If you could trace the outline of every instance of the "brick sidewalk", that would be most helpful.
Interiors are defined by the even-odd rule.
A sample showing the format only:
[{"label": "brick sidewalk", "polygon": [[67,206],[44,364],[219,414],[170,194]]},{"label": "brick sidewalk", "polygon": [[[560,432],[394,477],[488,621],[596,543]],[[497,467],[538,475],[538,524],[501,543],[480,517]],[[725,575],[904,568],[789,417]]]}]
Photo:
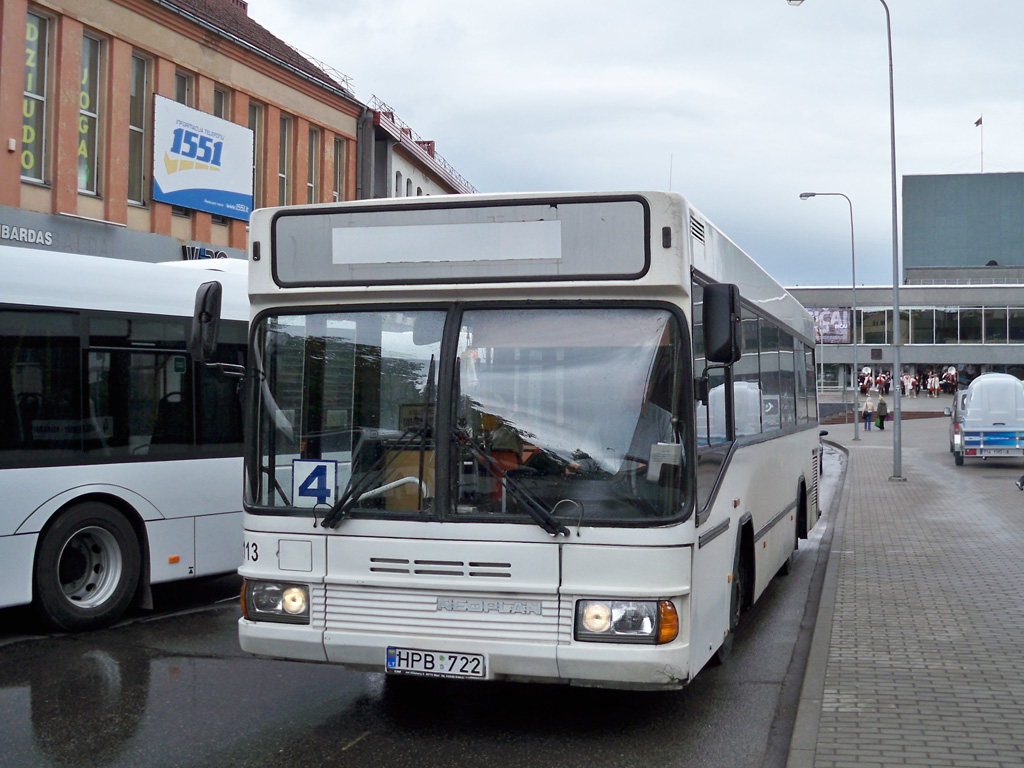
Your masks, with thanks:
[{"label": "brick sidewalk", "polygon": [[915,765],[971,767],[1024,765],[1024,560],[1024,498],[1012,483],[1024,470],[1021,459],[968,463],[957,469],[948,450],[947,418],[903,422],[902,481],[889,480],[893,468],[892,431],[862,433],[859,443],[831,428],[829,436],[849,449],[849,462],[789,762],[790,768],[830,768]]}]

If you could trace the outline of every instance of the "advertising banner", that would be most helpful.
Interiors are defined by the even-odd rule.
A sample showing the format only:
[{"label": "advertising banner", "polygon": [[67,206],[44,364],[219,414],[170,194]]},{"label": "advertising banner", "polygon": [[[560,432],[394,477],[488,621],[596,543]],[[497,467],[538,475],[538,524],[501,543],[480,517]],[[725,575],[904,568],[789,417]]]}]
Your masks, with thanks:
[{"label": "advertising banner", "polygon": [[253,200],[253,132],[247,128],[199,111],[157,95],[154,106],[153,200],[248,222]]},{"label": "advertising banner", "polygon": [[815,343],[832,344],[850,344],[852,339],[851,330],[851,310],[847,308],[807,308],[814,318],[815,328]]}]

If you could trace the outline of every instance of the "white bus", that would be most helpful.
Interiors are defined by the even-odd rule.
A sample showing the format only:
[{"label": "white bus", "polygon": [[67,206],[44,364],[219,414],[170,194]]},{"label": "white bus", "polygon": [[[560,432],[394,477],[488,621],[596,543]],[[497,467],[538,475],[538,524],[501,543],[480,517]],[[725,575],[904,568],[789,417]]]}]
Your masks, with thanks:
[{"label": "white bus", "polygon": [[226,286],[221,343],[214,360],[244,364],[248,312],[243,261],[212,260],[198,265],[151,264],[0,246],[0,493],[0,608],[33,602],[47,623],[69,631],[111,624],[134,600],[147,604],[150,584],[226,572],[238,568],[241,541],[242,411],[237,382],[216,369],[195,364],[185,348],[198,285],[214,276]]},{"label": "white bus", "polygon": [[252,428],[246,447],[242,648],[259,655],[326,662],[393,675],[559,682],[588,686],[658,689],[682,687],[714,656],[724,657],[742,612],[758,598],[817,520],[818,434],[811,317],[795,300],[677,193],[433,197],[256,211],[251,219],[249,412]]}]

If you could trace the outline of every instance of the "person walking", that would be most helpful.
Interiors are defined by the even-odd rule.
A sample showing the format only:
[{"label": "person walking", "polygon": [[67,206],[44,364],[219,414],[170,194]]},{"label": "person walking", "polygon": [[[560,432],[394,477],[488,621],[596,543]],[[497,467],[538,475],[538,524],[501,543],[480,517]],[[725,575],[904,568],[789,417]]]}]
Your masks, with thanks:
[{"label": "person walking", "polygon": [[870,431],[872,420],[874,413],[874,406],[870,393],[866,398],[862,407],[861,412],[865,431]]},{"label": "person walking", "polygon": [[877,408],[877,424],[880,430],[885,430],[885,421],[888,414],[888,406],[883,396],[880,396]]}]

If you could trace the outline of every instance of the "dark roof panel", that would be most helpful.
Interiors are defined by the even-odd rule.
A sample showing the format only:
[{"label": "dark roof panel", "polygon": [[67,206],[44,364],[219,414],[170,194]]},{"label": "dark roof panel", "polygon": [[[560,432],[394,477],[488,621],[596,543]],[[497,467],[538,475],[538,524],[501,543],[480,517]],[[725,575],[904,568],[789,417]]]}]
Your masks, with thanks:
[{"label": "dark roof panel", "polygon": [[242,41],[332,89],[340,89],[351,98],[355,98],[348,87],[295,49],[254,21],[248,16],[247,3],[242,0],[161,0],[165,6],[179,9],[198,18],[230,36]]}]

